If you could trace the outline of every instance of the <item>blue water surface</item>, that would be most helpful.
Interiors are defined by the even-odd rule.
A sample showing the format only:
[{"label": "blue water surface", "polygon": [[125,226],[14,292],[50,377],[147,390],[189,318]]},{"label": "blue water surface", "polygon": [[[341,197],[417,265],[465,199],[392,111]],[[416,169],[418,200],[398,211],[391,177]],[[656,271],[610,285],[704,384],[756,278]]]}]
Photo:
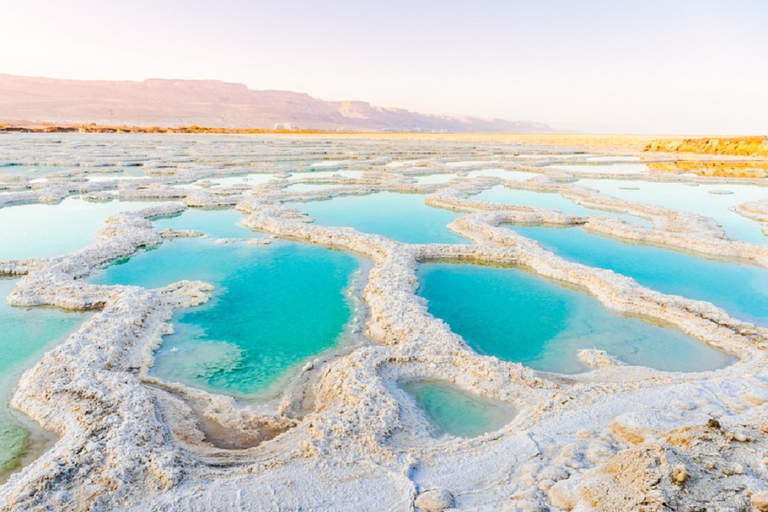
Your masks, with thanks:
[{"label": "blue water surface", "polygon": [[527,365],[539,370],[563,373],[576,373],[588,369],[576,358],[580,349],[602,349],[628,363],[669,371],[701,371],[723,367],[731,361],[730,357],[673,329],[660,327],[640,320],[613,314],[591,296],[517,269],[456,264],[430,263],[421,265],[417,272],[420,285],[418,293],[427,299],[429,313],[444,320],[478,352]]},{"label": "blue water surface", "polygon": [[211,302],[199,307],[176,310],[173,319],[175,334],[166,337],[156,355],[155,374],[163,378],[237,396],[274,394],[302,363],[322,352],[336,346],[351,315],[351,308],[345,292],[353,273],[358,267],[358,260],[349,254],[309,245],[280,241],[264,246],[253,246],[243,243],[221,245],[207,239],[178,239],[157,249],[142,253],[121,264],[111,266],[90,279],[93,283],[137,285],[154,289],[181,280],[202,280],[216,286]]},{"label": "blue water surface", "polygon": [[352,227],[362,232],[377,234],[402,242],[415,244],[438,243],[469,243],[468,240],[448,230],[446,226],[460,215],[456,212],[430,207],[425,204],[423,195],[383,192],[362,196],[344,196],[329,200],[315,201],[304,203],[291,203],[295,207],[306,212],[320,225]]},{"label": "blue water surface", "polygon": [[752,266],[710,260],[674,251],[654,247],[624,243],[602,236],[591,234],[579,227],[570,228],[518,227],[514,226],[509,229],[538,241],[543,247],[566,259],[590,266],[608,269],[633,278],[643,285],[662,292],[710,302],[724,309],[735,317],[764,326],[768,326],[768,271]]},{"label": "blue water surface", "polygon": [[439,381],[414,380],[402,383],[402,387],[413,397],[417,405],[424,411],[428,418],[434,425],[439,434],[448,434],[459,437],[474,437],[499,429],[509,422],[514,415],[514,411],[511,407],[486,400],[468,393],[453,385]]}]

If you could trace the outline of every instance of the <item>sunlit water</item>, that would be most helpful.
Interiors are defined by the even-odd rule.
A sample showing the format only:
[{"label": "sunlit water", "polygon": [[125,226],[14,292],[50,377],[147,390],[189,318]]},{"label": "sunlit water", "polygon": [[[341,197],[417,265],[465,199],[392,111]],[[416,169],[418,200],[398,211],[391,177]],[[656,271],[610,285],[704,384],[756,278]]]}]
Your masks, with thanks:
[{"label": "sunlit water", "polygon": [[154,373],[165,379],[235,395],[269,394],[303,362],[339,344],[341,335],[352,314],[350,302],[345,291],[359,262],[348,254],[310,245],[278,241],[266,246],[251,246],[243,243],[222,245],[205,239],[180,239],[163,245],[159,249],[139,254],[126,263],[112,266],[90,279],[94,283],[135,285],[154,288],[185,279],[206,281],[216,287],[212,301],[200,307],[176,310],[173,321],[176,333],[166,338],[157,353]]},{"label": "sunlit water", "polygon": [[118,212],[136,210],[158,204],[149,202],[119,202],[99,203],[70,198],[63,201],[59,205],[33,204],[0,208],[0,261],[15,259],[42,258],[63,255],[80,249],[96,241],[95,233],[105,225],[104,221],[111,215]]},{"label": "sunlit water", "polygon": [[481,399],[447,383],[435,381],[409,381],[402,383],[402,388],[409,393],[435,427],[438,434],[448,434],[453,436],[470,438],[500,429],[510,421],[514,415],[514,410],[510,407]]},{"label": "sunlit water", "polygon": [[[725,229],[727,235],[735,239],[756,243],[768,243],[768,238],[764,235],[758,222],[744,217],[730,210],[734,206],[751,201],[768,200],[768,188],[753,185],[725,184],[693,186],[681,183],[664,183],[636,181],[629,182],[621,180],[585,180],[579,180],[578,185],[585,186],[624,200],[655,205],[676,210],[692,212],[711,217]],[[715,193],[725,191],[731,194]]]},{"label": "sunlit water", "polygon": [[578,204],[556,193],[548,193],[523,190],[510,189],[500,185],[491,188],[471,197],[472,200],[490,202],[502,204],[509,204],[529,206],[558,210],[568,214],[601,216],[622,219],[629,222],[649,227],[651,222],[634,216],[597,209],[588,208]]},{"label": "sunlit water", "polygon": [[510,227],[516,232],[538,241],[543,247],[566,259],[590,266],[609,269],[637,280],[640,284],[662,292],[710,302],[739,318],[762,325],[768,325],[768,271],[747,265],[715,261],[661,248],[623,243],[609,238],[588,233],[582,228]]},{"label": "sunlit water", "polygon": [[424,201],[425,195],[382,192],[363,196],[352,196],[338,197],[331,200],[315,201],[304,203],[291,203],[297,208],[308,213],[318,224],[328,226],[343,226],[352,227],[362,232],[382,235],[398,241],[415,244],[438,243],[468,243],[467,240],[448,230],[446,226],[458,217],[457,213],[427,206]]},{"label": "sunlit water", "polygon": [[213,238],[255,238],[263,236],[243,226],[242,222],[245,218],[243,214],[233,209],[221,210],[205,210],[190,208],[179,215],[168,218],[157,219],[154,224],[158,230],[170,229],[175,230],[190,230],[199,231]]},{"label": "sunlit water", "polygon": [[576,358],[580,349],[603,349],[627,363],[671,371],[700,371],[722,367],[730,361],[729,357],[677,331],[611,313],[593,297],[517,269],[454,264],[424,264],[417,270],[420,285],[418,293],[427,299],[429,313],[444,320],[478,352],[527,365],[539,370],[564,373],[575,373],[588,369]]},{"label": "sunlit water", "polygon": [[17,468],[27,451],[43,441],[38,435],[32,434],[12,415],[9,409],[11,394],[22,371],[33,365],[47,348],[60,341],[77,328],[83,320],[83,315],[72,313],[65,313],[52,308],[15,308],[7,304],[6,299],[16,285],[16,280],[0,279],[0,355],[0,424],[0,483],[4,480],[9,472]]}]

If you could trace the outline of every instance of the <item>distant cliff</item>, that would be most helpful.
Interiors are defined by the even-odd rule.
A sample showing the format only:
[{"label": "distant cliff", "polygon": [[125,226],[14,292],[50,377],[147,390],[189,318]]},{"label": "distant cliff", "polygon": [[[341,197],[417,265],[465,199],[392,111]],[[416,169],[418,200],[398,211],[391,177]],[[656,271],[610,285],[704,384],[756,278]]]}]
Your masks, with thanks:
[{"label": "distant cliff", "polygon": [[419,114],[402,109],[376,107],[361,101],[328,102],[300,93],[270,90],[257,91],[240,84],[209,80],[176,80],[152,79],[141,82],[125,81],[83,81],[0,75],[0,119],[7,120],[61,123],[95,123],[101,125],[172,126],[194,125],[233,128],[271,128],[277,124],[290,123],[301,129],[330,130],[363,130],[544,133],[554,131],[544,124],[469,117]]}]

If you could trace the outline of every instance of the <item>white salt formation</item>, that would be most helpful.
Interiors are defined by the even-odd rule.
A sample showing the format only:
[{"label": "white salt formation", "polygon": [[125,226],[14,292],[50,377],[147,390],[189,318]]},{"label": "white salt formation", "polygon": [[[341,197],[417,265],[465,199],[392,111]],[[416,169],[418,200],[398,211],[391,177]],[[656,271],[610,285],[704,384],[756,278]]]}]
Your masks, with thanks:
[{"label": "white salt formation", "polygon": [[[64,257],[0,262],[0,274],[21,277],[8,301],[13,305],[97,311],[81,328],[24,374],[10,404],[58,437],[54,445],[0,487],[0,510],[423,510],[564,510],[568,511],[695,510],[768,510],[768,330],[735,318],[711,304],[647,289],[628,277],[567,261],[501,225],[581,226],[594,234],[768,268],[767,246],[731,240],[715,222],[703,216],[620,200],[574,184],[573,175],[545,165],[588,158],[535,148],[443,141],[347,139],[118,136],[94,139],[83,136],[20,136],[6,137],[0,163],[68,168],[33,184],[23,176],[1,180],[0,207],[32,202],[56,203],[75,194],[94,200],[161,200],[157,207],[110,216],[96,243]],[[191,208],[236,208],[250,230],[351,252],[371,261],[360,314],[365,333],[357,344],[306,364],[276,400],[245,401],[158,379],[148,373],[174,309],[205,303],[213,287],[203,282],[180,282],[161,289],[87,284],[82,278],[137,251],[197,233],[156,232],[150,220]],[[476,353],[442,321],[431,316],[417,294],[416,266],[433,260],[511,265],[584,291],[613,311],[668,325],[735,356],[736,363],[714,372],[680,373],[627,365],[606,352],[585,350],[579,357],[592,371],[568,376],[546,373]],[[467,238],[467,244],[407,244],[349,228],[317,226],[299,211],[281,203],[370,194],[379,190],[424,194],[426,204],[463,213],[449,228]],[[447,381],[473,395],[509,405],[517,414],[503,429],[474,438],[436,437],[397,384],[408,379]],[[500,184],[515,189],[554,192],[590,208],[629,214],[653,223],[650,229],[618,219],[575,215],[541,208],[474,201],[471,195]],[[700,183],[730,183],[728,179],[669,173],[611,174],[609,165],[599,165],[591,177]],[[414,177],[491,168],[530,173],[530,180],[457,176],[444,183],[418,184]],[[280,176],[249,186],[248,181],[212,186],[216,178],[248,175]],[[765,202],[740,205],[739,214],[765,224]],[[99,169],[107,176],[138,168],[146,175],[116,180],[88,180]],[[290,190],[295,183],[329,185],[321,190]],[[737,181],[763,188],[767,180],[741,179]],[[634,155],[614,153],[615,162]]]}]

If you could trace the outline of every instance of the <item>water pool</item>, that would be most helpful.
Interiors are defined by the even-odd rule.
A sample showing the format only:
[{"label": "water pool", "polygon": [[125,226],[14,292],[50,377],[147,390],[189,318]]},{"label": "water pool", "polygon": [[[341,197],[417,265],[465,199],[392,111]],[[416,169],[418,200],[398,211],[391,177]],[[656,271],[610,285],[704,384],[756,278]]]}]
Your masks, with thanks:
[{"label": "water pool", "polygon": [[63,255],[80,249],[96,241],[95,233],[104,226],[106,218],[117,212],[138,210],[150,206],[155,206],[159,203],[143,202],[126,202],[114,201],[107,203],[95,203],[69,197],[57,205],[31,204],[7,207],[0,209],[0,261],[16,259],[41,258]]},{"label": "water pool", "polygon": [[345,291],[359,263],[352,255],[315,246],[279,241],[266,246],[253,246],[241,243],[221,245],[206,239],[178,239],[150,251],[141,253],[122,264],[111,266],[89,279],[93,283],[136,285],[154,289],[183,279],[207,281],[216,287],[213,298],[204,306],[177,310],[173,319],[175,334],[166,337],[156,355],[154,374],[165,379],[237,396],[274,394],[302,363],[322,352],[336,347],[354,309]]},{"label": "water pool", "polygon": [[444,382],[432,381],[408,381],[401,384],[402,388],[412,396],[417,404],[436,428],[437,434],[448,434],[453,436],[471,438],[500,429],[514,417],[514,411],[511,407],[486,400],[470,394],[453,385]]},{"label": "water pool", "polygon": [[576,373],[588,369],[576,356],[581,349],[602,349],[630,364],[646,366],[668,371],[701,371],[723,367],[731,361],[730,357],[675,330],[614,314],[606,309],[593,297],[517,269],[455,264],[430,263],[421,265],[417,273],[420,285],[418,293],[427,299],[429,313],[444,320],[478,352],[527,365],[539,370],[563,373]]},{"label": "water pool", "polygon": [[514,226],[509,229],[537,241],[545,248],[567,259],[590,266],[604,268],[635,279],[642,285],[662,292],[710,302],[724,309],[736,317],[764,326],[768,325],[768,271],[755,267],[733,263],[715,261],[657,247],[630,244],[586,232],[582,227],[566,228],[518,227]]},{"label": "water pool", "polygon": [[[721,184],[690,186],[682,183],[674,183],[613,180],[585,180],[578,181],[579,185],[591,188],[620,199],[665,207],[671,209],[691,212],[711,217],[725,229],[727,235],[735,239],[755,243],[768,243],[768,238],[763,234],[759,223],[744,217],[730,210],[731,207],[747,202],[768,199],[768,188],[753,185]],[[716,193],[723,191],[730,192],[730,194]]]},{"label": "water pool", "polygon": [[556,210],[575,215],[587,215],[609,217],[622,219],[632,223],[650,227],[651,223],[646,220],[630,215],[589,208],[575,203],[557,193],[550,193],[511,189],[499,185],[486,190],[470,198],[472,200],[483,201],[502,204],[509,204],[531,206]]},{"label": "water pool", "polygon": [[83,322],[84,314],[67,313],[51,308],[18,308],[9,306],[5,300],[16,285],[16,280],[0,279],[0,325],[2,329],[0,336],[0,415],[0,484],[13,471],[19,468],[29,453],[40,449],[47,439],[38,433],[32,433],[19,422],[9,408],[11,394],[22,371],[31,366],[40,358],[46,349],[63,340]]},{"label": "water pool", "polygon": [[454,212],[430,207],[425,204],[423,195],[382,192],[363,196],[345,196],[327,200],[302,203],[292,203],[293,206],[308,213],[318,225],[352,227],[362,232],[378,234],[401,242],[417,244],[436,243],[454,244],[459,243],[470,243],[466,239],[448,230],[446,226],[460,215]]}]

